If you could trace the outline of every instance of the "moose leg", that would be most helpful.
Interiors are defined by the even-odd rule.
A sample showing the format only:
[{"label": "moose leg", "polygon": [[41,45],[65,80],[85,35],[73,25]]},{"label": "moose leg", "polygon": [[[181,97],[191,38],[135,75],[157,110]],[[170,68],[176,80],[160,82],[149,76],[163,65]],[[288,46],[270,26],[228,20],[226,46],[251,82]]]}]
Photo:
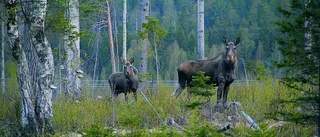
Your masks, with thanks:
[{"label": "moose leg", "polygon": [[181,93],[183,90],[181,87],[178,87],[171,95],[171,96],[176,97],[178,97]]},{"label": "moose leg", "polygon": [[137,92],[135,91],[133,91],[133,95],[136,102],[137,100]]},{"label": "moose leg", "polygon": [[224,87],[225,79],[221,74],[218,79],[218,83],[217,98],[217,103],[218,105],[221,101],[222,94],[224,90]]},{"label": "moose leg", "polygon": [[226,109],[226,104],[229,88],[230,90],[230,85],[229,85],[225,87],[223,94],[223,105]]},{"label": "moose leg", "polygon": [[185,82],[179,82],[179,87],[170,95],[177,98],[185,88]]},{"label": "moose leg", "polygon": [[127,103],[128,99],[126,91],[124,94],[125,98],[125,100]]},{"label": "moose leg", "polygon": [[189,104],[192,96],[192,92],[191,94],[190,89],[191,88],[190,84],[187,85],[189,85],[187,89],[188,90],[187,101]]},{"label": "moose leg", "polygon": [[112,101],[114,101],[116,97],[115,84],[110,84],[110,92],[112,97]]},{"label": "moose leg", "polygon": [[185,88],[186,84],[186,78],[182,76],[184,75],[182,73],[178,71],[178,75],[179,87],[170,95],[177,98]]}]

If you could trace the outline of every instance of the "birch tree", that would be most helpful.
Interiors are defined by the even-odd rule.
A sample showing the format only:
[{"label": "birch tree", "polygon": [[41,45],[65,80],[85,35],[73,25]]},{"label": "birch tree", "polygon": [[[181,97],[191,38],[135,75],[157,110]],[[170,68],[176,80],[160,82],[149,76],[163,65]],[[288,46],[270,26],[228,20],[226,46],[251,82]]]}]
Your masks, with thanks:
[{"label": "birch tree", "polygon": [[6,2],[6,8],[9,10],[8,15],[7,31],[8,39],[12,54],[15,60],[16,66],[17,79],[19,86],[20,95],[21,101],[21,116],[22,134],[33,134],[37,132],[38,128],[35,117],[34,104],[32,100],[32,95],[30,84],[30,78],[28,74],[29,70],[28,68],[27,59],[19,39],[18,24],[17,14],[16,12],[18,7],[17,6],[19,2],[18,0],[11,0]]},{"label": "birch tree", "polygon": [[127,36],[126,23],[127,19],[126,21],[127,16],[126,18],[127,12],[127,6],[126,2],[127,4],[126,0],[122,0],[124,1],[123,8],[123,57],[126,61],[126,49],[127,51],[126,46]]},{"label": "birch tree", "polygon": [[30,42],[36,51],[39,64],[37,67],[37,70],[39,74],[37,77],[38,81],[37,82],[37,88],[35,98],[34,106],[35,106],[34,110],[37,120],[37,127],[38,125],[40,135],[44,136],[45,134],[49,133],[53,134],[52,119],[53,115],[52,110],[52,89],[57,88],[53,85],[54,71],[54,63],[52,50],[50,45],[45,35],[44,28],[46,14],[47,4],[47,0],[37,1],[21,0],[22,11],[24,14],[24,21],[29,32]]},{"label": "birch tree", "polygon": [[78,0],[69,0],[67,4],[68,9],[67,7],[66,17],[70,25],[66,31],[65,42],[64,48],[65,50],[65,66],[66,80],[65,84],[66,84],[65,94],[68,95],[74,96],[75,98],[79,98],[81,93],[80,88],[80,79],[82,76],[81,74],[83,73],[81,69],[80,68],[80,39],[79,35],[80,31],[79,16],[79,4]]},{"label": "birch tree", "polygon": [[[4,59],[4,54],[5,38],[5,23],[2,19],[1,24],[1,28],[2,26],[1,31],[2,29],[1,36],[2,34],[1,39],[2,37],[1,42],[1,79],[2,93],[6,92],[5,91],[5,78],[4,71],[5,73],[4,67],[5,69],[4,65],[5,57]],[[5,15],[5,9],[4,11],[5,7],[4,6],[2,7],[1,5],[1,8],[3,8],[0,12],[1,12],[1,16],[4,17]]]},{"label": "birch tree", "polygon": [[203,60],[205,58],[204,55],[204,0],[198,0],[198,45],[197,49],[198,53],[198,59]]}]

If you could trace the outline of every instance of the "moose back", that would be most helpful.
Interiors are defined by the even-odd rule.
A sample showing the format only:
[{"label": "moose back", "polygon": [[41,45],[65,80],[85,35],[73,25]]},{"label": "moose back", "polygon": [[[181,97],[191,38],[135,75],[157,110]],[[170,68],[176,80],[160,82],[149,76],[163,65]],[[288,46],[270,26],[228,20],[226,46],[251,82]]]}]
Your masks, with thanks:
[{"label": "moose back", "polygon": [[237,64],[236,50],[236,46],[240,43],[240,38],[237,38],[235,42],[227,42],[227,38],[223,38],[223,43],[226,47],[226,51],[222,52],[212,59],[206,60],[190,60],[180,65],[177,70],[178,74],[179,87],[173,92],[171,96],[178,97],[181,93],[186,87],[186,86],[189,87],[193,86],[189,83],[192,81],[192,76],[198,75],[196,74],[200,71],[204,71],[206,76],[210,76],[210,79],[207,84],[215,84],[218,86],[217,95],[217,103],[221,103],[221,97],[224,97],[223,98],[222,102],[224,106],[227,100],[227,97],[230,86],[230,84],[234,81],[235,77],[235,71]]}]

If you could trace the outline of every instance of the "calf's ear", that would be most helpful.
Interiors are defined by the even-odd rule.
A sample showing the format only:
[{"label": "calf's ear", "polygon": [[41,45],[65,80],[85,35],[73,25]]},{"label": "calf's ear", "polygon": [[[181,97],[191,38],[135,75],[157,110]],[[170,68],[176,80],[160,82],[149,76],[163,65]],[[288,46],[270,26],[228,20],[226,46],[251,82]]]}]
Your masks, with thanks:
[{"label": "calf's ear", "polygon": [[240,38],[239,36],[236,40],[235,45],[239,44],[240,42]]},{"label": "calf's ear", "polygon": [[129,60],[130,64],[132,64],[134,63],[134,58],[133,57]]},{"label": "calf's ear", "polygon": [[225,37],[224,36],[222,41],[224,45],[225,43],[226,45],[227,41]]},{"label": "calf's ear", "polygon": [[126,60],[122,57],[121,58],[121,63],[124,64],[125,64]]}]

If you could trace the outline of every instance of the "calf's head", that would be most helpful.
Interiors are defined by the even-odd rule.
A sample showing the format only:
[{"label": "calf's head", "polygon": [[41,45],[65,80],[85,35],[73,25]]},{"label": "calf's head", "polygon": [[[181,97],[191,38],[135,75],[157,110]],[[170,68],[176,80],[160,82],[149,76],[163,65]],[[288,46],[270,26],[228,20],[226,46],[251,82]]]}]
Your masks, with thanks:
[{"label": "calf's head", "polygon": [[227,40],[224,36],[223,39],[223,44],[225,44],[226,48],[226,52],[227,60],[233,62],[235,62],[236,58],[236,45],[240,43],[240,38],[237,38],[235,42],[227,42]]},{"label": "calf's head", "polygon": [[121,61],[123,65],[123,72],[127,78],[128,77],[131,76],[133,72],[133,66],[132,65],[134,61],[134,58],[132,58],[128,61],[127,61],[123,58],[122,57]]}]

